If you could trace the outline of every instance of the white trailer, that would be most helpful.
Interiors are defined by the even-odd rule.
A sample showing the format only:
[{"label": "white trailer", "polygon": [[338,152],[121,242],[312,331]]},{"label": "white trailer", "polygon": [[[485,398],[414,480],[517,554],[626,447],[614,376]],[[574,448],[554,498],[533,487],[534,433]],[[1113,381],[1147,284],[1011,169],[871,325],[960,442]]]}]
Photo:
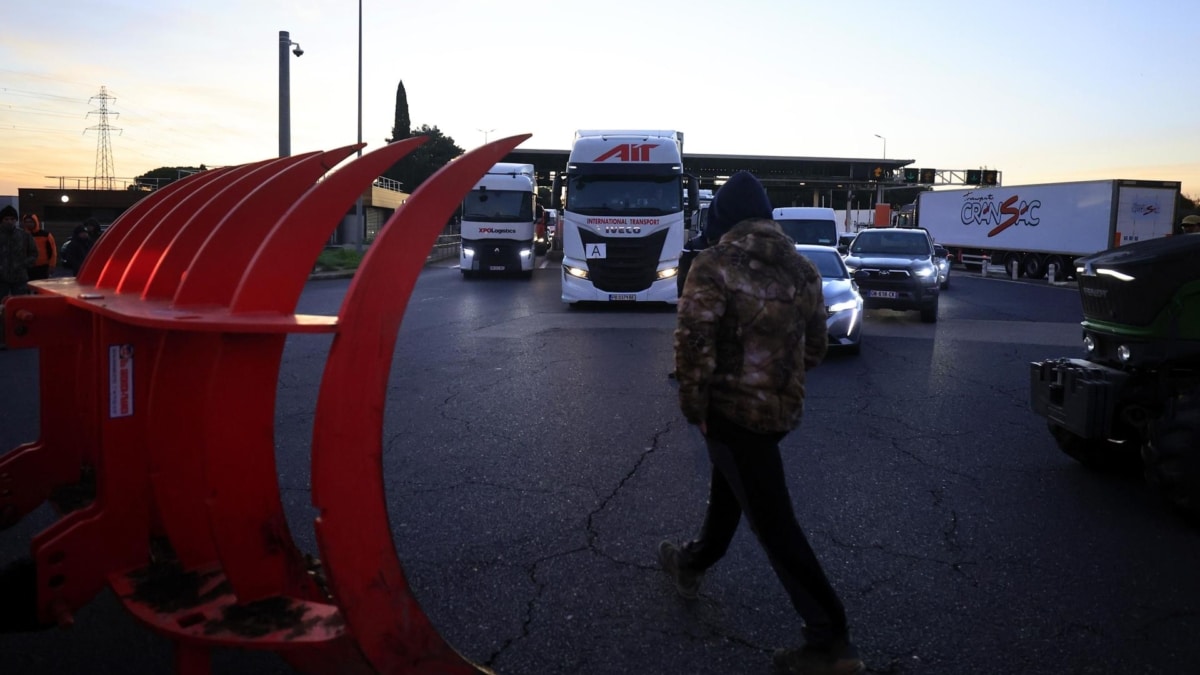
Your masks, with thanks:
[{"label": "white trailer", "polygon": [[475,185],[464,199],[462,206],[461,224],[460,270],[465,279],[479,273],[518,273],[531,279],[534,261],[536,177],[533,164],[497,163]]},{"label": "white trailer", "polygon": [[1003,186],[921,192],[916,203],[915,226],[926,229],[937,243],[949,249],[952,259],[966,265],[1002,264],[1011,271],[1014,265],[1023,277],[1043,278],[1053,264],[1063,277],[1073,274],[1075,258],[1137,241],[1169,236],[1173,230],[1175,209],[1180,189],[1180,182],[1113,179],[1018,186]]},{"label": "white trailer", "polygon": [[685,214],[684,189],[688,192],[687,204],[699,204],[696,180],[685,173],[682,156],[683,133],[671,130],[643,131],[580,131],[576,133],[561,189],[557,179],[553,192],[556,208],[561,195],[565,197],[560,219],[562,242],[562,302],[572,304],[579,302],[662,302],[674,304],[678,301],[676,278],[689,217]]}]

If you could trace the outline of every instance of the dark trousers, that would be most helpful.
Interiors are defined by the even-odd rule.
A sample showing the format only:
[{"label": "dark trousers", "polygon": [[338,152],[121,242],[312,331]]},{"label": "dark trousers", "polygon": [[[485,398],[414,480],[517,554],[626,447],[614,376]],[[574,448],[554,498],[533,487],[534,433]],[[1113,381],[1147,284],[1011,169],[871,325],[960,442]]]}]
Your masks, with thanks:
[{"label": "dark trousers", "polygon": [[29,288],[26,282],[15,283],[11,283],[0,280],[0,298],[4,298],[9,296],[24,295],[28,294]]},{"label": "dark trousers", "polygon": [[708,569],[725,554],[743,513],[767,555],[771,565],[804,623],[804,635],[807,643],[817,647],[848,638],[847,621],[843,605],[832,587],[796,519],[786,483],[778,444],[784,434],[767,435],[757,434],[722,420],[709,418],[706,441],[712,469],[707,511],[699,536],[683,546],[682,566],[701,571]]}]

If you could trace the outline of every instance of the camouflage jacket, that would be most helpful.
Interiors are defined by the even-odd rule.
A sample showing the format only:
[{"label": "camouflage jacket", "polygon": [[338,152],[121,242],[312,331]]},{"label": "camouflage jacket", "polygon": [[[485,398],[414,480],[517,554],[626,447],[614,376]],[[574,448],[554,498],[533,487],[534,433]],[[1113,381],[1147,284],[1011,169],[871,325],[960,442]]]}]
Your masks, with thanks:
[{"label": "camouflage jacket", "polygon": [[738,223],[714,246],[702,251],[693,263],[679,301],[675,346],[676,374],[682,411],[689,422],[699,425],[711,412],[752,431],[760,433],[788,432],[799,424],[803,409],[806,369],[817,366],[827,353],[826,316],[820,274],[813,264],[795,251],[793,243],[772,220],[751,219]]},{"label": "camouflage jacket", "polygon": [[38,251],[32,236],[18,225],[9,230],[0,225],[0,282],[11,285],[22,285],[28,281],[28,268],[34,265],[38,256]]}]

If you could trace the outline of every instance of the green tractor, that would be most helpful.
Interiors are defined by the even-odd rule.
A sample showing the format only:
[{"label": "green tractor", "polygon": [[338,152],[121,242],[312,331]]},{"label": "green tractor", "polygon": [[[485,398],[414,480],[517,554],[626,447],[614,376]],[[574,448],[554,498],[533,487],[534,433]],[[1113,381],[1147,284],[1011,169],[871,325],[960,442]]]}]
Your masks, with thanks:
[{"label": "green tractor", "polygon": [[1083,310],[1083,343],[1086,358],[1060,358],[1030,363],[1031,409],[1045,418],[1061,450],[1089,467],[1104,469],[1139,467],[1147,481],[1183,514],[1200,522],[1200,234],[1188,234],[1129,244],[1076,260],[1076,274]]}]

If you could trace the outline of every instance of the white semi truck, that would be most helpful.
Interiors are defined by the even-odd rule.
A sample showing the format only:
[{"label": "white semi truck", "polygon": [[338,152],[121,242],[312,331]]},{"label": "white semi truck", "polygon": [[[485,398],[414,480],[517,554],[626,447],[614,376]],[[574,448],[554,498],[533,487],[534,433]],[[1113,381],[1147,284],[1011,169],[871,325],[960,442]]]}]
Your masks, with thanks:
[{"label": "white semi truck", "polygon": [[699,204],[697,180],[685,173],[682,158],[683,133],[671,130],[636,131],[582,130],[576,133],[564,175],[557,178],[553,192],[556,208],[561,206],[562,268],[562,302],[572,304],[579,302],[660,302],[675,304],[678,300],[676,277],[690,214],[685,214],[685,189],[688,204]]},{"label": "white semi truck", "polygon": [[533,164],[497,163],[482,177],[463,200],[460,228],[461,234],[460,269],[464,278],[483,273],[519,273],[527,278],[531,278],[534,262],[536,176]]},{"label": "white semi truck", "polygon": [[1011,272],[1015,266],[1020,275],[1030,278],[1044,278],[1053,264],[1061,279],[1074,273],[1074,259],[1121,245],[1171,235],[1180,187],[1179,182],[1113,179],[1016,186],[1001,186],[920,192],[913,220],[903,223],[926,229],[937,243],[948,249],[954,262],[976,266],[987,260],[992,264],[1002,264]]}]

